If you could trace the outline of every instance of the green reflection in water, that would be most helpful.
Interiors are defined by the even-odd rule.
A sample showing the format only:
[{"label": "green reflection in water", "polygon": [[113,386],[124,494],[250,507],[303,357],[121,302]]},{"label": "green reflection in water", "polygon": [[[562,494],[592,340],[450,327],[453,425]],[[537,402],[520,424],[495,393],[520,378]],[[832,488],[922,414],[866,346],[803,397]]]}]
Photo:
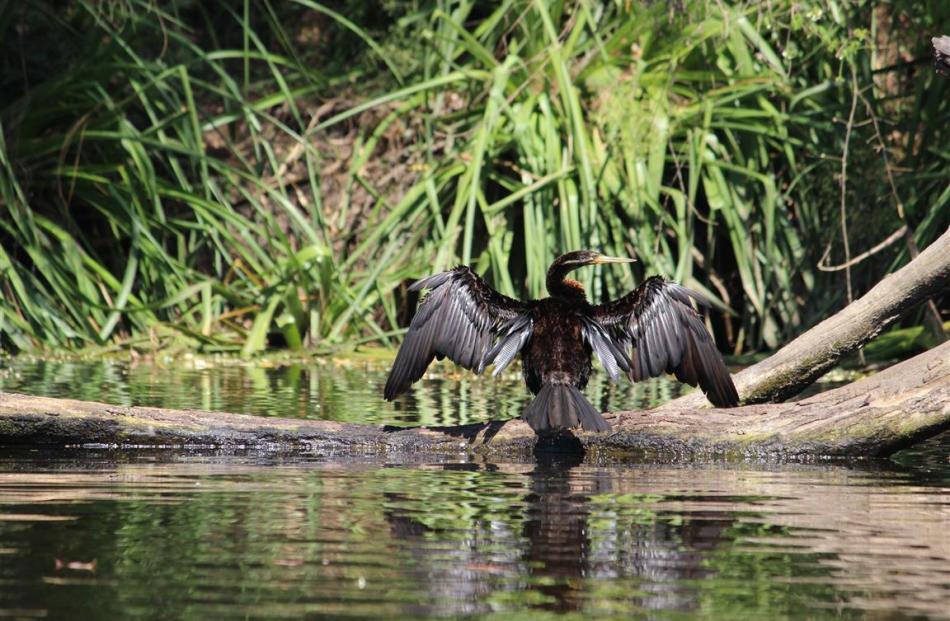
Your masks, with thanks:
[{"label": "green reflection in water", "polygon": [[[45,454],[0,452],[0,616],[92,619],[325,618],[659,619],[944,618],[950,609],[949,434],[898,456],[899,465],[875,464],[876,471],[837,466],[760,466],[736,464],[697,466],[621,465],[602,467],[577,462],[388,464],[379,462],[327,463],[304,456],[288,461],[274,457],[82,452]],[[161,365],[20,360],[0,371],[0,389],[130,404],[231,410],[259,414],[384,423],[451,423],[517,416],[527,397],[516,372],[495,380],[458,374],[442,365],[405,400],[389,405],[379,397],[386,369],[358,362],[270,368],[193,362]],[[675,395],[677,383],[608,384],[599,376],[587,391],[600,407],[640,407]]]},{"label": "green reflection in water", "polygon": [[599,467],[578,463],[389,465],[377,463],[280,462],[272,458],[189,457],[158,464],[145,454],[118,464],[107,454],[84,452],[73,458],[0,456],[0,611],[16,611],[22,617],[104,619],[127,618],[438,618],[468,616],[514,619],[575,618],[698,618],[735,619],[860,618],[941,617],[950,602],[950,551],[944,538],[948,489],[917,484],[909,473],[806,466],[760,468],[742,465],[695,468],[641,465]]},{"label": "green reflection in water", "polygon": [[[0,372],[0,391],[25,392],[31,394],[99,401],[115,404],[230,411],[257,415],[323,419],[362,423],[446,425],[517,418],[531,397],[520,378],[520,370],[508,372],[498,378],[474,376],[449,364],[433,365],[432,372],[395,403],[386,403],[381,396],[388,368],[379,363],[316,360],[310,365],[293,364],[270,367],[237,364],[234,360],[210,362],[200,359],[171,360],[165,363],[142,363],[107,361],[83,362],[19,358],[5,361],[6,366]],[[684,387],[676,382],[656,380],[635,384],[609,382],[603,373],[596,373],[585,392],[593,403],[605,410],[632,409],[654,405],[680,395]]]}]

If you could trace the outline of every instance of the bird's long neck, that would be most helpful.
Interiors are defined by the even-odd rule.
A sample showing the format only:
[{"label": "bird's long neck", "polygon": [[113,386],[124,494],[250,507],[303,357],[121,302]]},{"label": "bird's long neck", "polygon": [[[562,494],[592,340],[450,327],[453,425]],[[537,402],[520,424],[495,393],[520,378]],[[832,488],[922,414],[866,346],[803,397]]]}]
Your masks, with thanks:
[{"label": "bird's long neck", "polygon": [[574,300],[586,300],[586,295],[583,285],[577,281],[566,277],[576,266],[565,266],[554,264],[548,271],[546,281],[546,287],[550,296],[556,298],[560,298]]}]

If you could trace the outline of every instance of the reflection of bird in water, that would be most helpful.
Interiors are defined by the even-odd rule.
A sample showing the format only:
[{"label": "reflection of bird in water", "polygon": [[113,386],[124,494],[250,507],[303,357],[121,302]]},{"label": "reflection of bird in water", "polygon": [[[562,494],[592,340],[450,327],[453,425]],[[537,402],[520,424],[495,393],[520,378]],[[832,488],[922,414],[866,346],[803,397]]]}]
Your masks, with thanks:
[{"label": "reflection of bird in water", "polygon": [[522,559],[533,579],[528,582],[528,590],[544,595],[534,607],[558,612],[583,611],[587,586],[583,580],[591,575],[590,556],[594,527],[589,519],[596,506],[590,501],[593,496],[603,497],[611,491],[611,480],[606,470],[588,468],[579,472],[577,468],[583,460],[583,453],[536,453],[537,465],[528,475],[529,491],[524,497],[524,517],[522,534],[525,542]]},{"label": "reflection of bird in water", "polygon": [[701,388],[713,404],[724,408],[738,405],[738,394],[719,352],[690,301],[706,302],[699,294],[659,277],[651,277],[622,298],[599,305],[590,304],[580,283],[566,277],[570,271],[586,265],[630,262],[634,259],[609,257],[587,250],[567,253],[554,261],[548,270],[546,284],[550,297],[523,303],[496,292],[466,265],[422,279],[411,286],[412,291],[427,290],[389,374],[383,395],[389,401],[407,390],[411,384],[421,378],[432,359],[446,357],[465,368],[479,372],[494,363],[496,376],[520,353],[526,385],[536,396],[522,416],[536,432],[578,427],[595,431],[609,431],[610,425],[579,391],[585,387],[592,369],[590,356],[594,352],[613,380],[625,372],[633,382],[672,372],[679,380]]}]

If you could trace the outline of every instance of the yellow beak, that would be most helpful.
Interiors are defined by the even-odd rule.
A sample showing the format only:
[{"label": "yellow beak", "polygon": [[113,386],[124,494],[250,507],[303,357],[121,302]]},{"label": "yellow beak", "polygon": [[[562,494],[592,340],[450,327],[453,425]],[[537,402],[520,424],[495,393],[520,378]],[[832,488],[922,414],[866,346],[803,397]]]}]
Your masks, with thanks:
[{"label": "yellow beak", "polygon": [[600,255],[593,260],[593,264],[621,263],[631,263],[636,261],[636,258],[617,257],[613,257]]}]

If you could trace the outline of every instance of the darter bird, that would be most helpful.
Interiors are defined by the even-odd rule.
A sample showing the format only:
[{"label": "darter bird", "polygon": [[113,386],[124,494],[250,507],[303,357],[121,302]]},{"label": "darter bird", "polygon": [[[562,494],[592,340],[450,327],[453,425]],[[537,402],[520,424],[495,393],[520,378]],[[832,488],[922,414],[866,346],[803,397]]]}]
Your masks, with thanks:
[{"label": "darter bird", "polygon": [[655,275],[621,298],[598,305],[589,303],[582,285],[566,276],[581,266],[633,262],[631,258],[608,257],[586,249],[558,256],[547,271],[546,286],[550,297],[524,302],[498,293],[466,265],[416,281],[410,291],[426,291],[395,360],[384,389],[384,398],[391,401],[422,377],[432,360],[447,358],[477,374],[493,363],[496,376],[520,353],[524,380],[535,397],[521,416],[539,434],[579,427],[589,431],[609,431],[610,425],[582,393],[592,371],[592,353],[596,353],[600,363],[614,381],[623,373],[635,382],[670,372],[679,380],[701,388],[711,402],[718,407],[738,406],[738,394],[721,356],[690,299],[708,307],[708,302],[698,293]]}]

